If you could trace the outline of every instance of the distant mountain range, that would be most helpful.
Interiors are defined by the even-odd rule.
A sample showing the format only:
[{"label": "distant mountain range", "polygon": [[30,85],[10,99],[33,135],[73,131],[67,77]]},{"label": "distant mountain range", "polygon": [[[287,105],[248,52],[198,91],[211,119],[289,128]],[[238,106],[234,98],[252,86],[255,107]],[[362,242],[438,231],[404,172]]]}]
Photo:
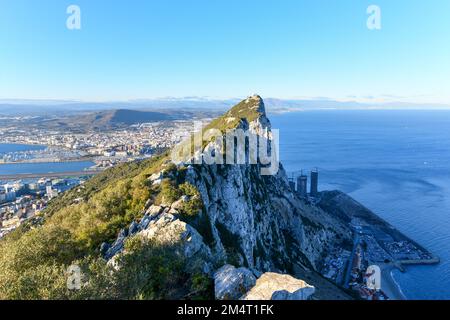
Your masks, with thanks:
[{"label": "distant mountain range", "polygon": [[[193,97],[175,98],[169,97],[165,98],[148,100],[133,100],[122,102],[90,102],[55,100],[0,100],[0,116],[7,116],[65,115],[74,113],[125,109],[158,112],[165,113],[169,111],[174,114],[177,112],[203,112],[207,111],[222,112],[239,102],[241,98],[219,99],[211,99],[199,97]],[[450,105],[446,104],[428,103],[392,102],[378,103],[366,103],[354,101],[338,101],[325,98],[311,99],[288,99],[266,98],[266,107],[268,111],[274,113],[313,110],[340,109],[344,110],[361,109],[450,109]]]},{"label": "distant mountain range", "polygon": [[64,115],[84,112],[89,112],[111,110],[131,110],[160,112],[164,113],[169,112],[173,113],[178,112],[187,112],[192,113],[209,111],[213,110],[218,111],[223,111],[233,104],[234,100],[185,100],[161,99],[159,100],[140,100],[121,102],[89,102],[67,101],[9,100],[0,100],[0,115],[7,116],[21,116]]},{"label": "distant mountain range", "polygon": [[101,131],[121,128],[139,124],[166,121],[203,119],[215,117],[219,112],[204,110],[184,110],[176,109],[153,111],[118,109],[116,110],[88,111],[68,112],[64,113],[60,111],[51,114],[51,112],[39,115],[22,115],[17,112],[14,116],[6,114],[0,117],[0,126],[4,127],[8,126],[33,128],[42,129],[64,131],[76,132]]}]

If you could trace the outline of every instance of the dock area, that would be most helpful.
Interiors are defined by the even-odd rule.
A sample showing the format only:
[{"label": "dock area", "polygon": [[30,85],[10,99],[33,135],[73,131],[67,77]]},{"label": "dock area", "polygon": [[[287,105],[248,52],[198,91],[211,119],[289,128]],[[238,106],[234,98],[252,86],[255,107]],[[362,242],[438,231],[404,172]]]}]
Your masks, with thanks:
[{"label": "dock area", "polygon": [[[440,263],[440,259],[435,255],[419,244],[402,233],[397,229],[368,209],[344,193],[337,191],[322,192],[318,204],[324,211],[333,208],[334,214],[350,224],[353,235],[353,246],[346,268],[343,286],[359,292],[361,297],[369,299],[378,298],[403,299],[403,295],[391,275],[391,271],[395,268],[405,273],[407,266],[416,265],[431,265]],[[367,271],[372,265],[381,268],[381,277],[385,283],[384,285],[393,296],[389,297],[388,293],[381,291],[383,295],[378,295],[376,290],[372,290],[367,282],[371,275]]]}]

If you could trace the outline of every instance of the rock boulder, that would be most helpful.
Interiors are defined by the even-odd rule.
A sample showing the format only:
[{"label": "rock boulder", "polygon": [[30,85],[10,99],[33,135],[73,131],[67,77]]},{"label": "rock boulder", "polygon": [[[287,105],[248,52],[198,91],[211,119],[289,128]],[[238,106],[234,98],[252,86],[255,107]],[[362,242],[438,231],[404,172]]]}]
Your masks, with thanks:
[{"label": "rock boulder", "polygon": [[296,279],[289,275],[283,275],[275,273],[265,273],[256,281],[256,285],[247,293],[240,300],[308,300],[315,292],[315,288],[312,286],[301,280]]}]

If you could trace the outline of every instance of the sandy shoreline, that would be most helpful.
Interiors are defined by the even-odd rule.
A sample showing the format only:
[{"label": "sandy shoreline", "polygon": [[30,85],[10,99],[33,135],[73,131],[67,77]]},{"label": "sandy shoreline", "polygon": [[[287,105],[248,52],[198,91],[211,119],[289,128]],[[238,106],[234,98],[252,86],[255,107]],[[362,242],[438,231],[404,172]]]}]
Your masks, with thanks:
[{"label": "sandy shoreline", "polygon": [[396,281],[394,279],[392,275],[392,272],[394,269],[396,267],[390,264],[386,264],[384,265],[380,265],[381,271],[381,288],[385,294],[389,297],[390,300],[407,300],[406,296],[403,293],[400,287]]}]

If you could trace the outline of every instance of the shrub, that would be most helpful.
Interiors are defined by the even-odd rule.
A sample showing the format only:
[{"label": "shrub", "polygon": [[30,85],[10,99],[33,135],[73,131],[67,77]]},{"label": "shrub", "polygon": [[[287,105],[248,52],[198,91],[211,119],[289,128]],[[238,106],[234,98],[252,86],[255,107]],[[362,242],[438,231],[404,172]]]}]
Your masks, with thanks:
[{"label": "shrub", "polygon": [[[163,181],[160,187],[149,187],[148,176],[161,170],[167,159],[164,155],[155,159],[117,166],[100,174],[79,187],[65,193],[51,202],[41,222],[23,226],[0,241],[0,299],[177,299],[202,297],[208,290],[207,276],[203,277],[200,268],[186,269],[187,261],[178,252],[182,252],[177,245],[163,246],[133,238],[126,242],[126,253],[119,258],[120,269],[115,270],[107,264],[99,254],[99,246],[103,241],[111,242],[117,235],[120,230],[142,215],[145,203],[153,197],[173,202],[185,194],[191,197],[183,209],[184,214],[190,215],[200,211],[203,204],[195,187],[167,179]],[[71,264],[79,265],[84,274],[84,285],[80,291],[68,291],[66,271]],[[83,201],[75,203],[76,198],[83,198]]]}]

